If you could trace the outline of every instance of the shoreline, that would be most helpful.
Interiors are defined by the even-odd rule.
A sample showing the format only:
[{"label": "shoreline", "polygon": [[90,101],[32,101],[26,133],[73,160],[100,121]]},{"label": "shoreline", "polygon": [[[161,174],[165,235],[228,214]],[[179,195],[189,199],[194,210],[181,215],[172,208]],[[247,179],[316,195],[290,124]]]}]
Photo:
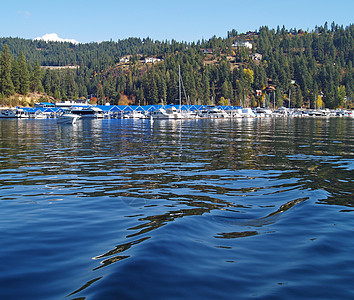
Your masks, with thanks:
[{"label": "shoreline", "polygon": [[69,111],[83,118],[112,119],[149,119],[153,120],[160,119],[227,119],[248,118],[271,117],[354,117],[354,111],[346,109],[303,109],[293,108],[291,109],[283,107],[275,110],[259,107],[255,108],[247,108],[231,106],[192,105],[150,105],[144,106],[122,105],[76,105],[69,107],[52,106],[38,107],[18,107],[14,108],[4,107],[0,107],[0,118],[41,119],[59,118],[65,112]]}]

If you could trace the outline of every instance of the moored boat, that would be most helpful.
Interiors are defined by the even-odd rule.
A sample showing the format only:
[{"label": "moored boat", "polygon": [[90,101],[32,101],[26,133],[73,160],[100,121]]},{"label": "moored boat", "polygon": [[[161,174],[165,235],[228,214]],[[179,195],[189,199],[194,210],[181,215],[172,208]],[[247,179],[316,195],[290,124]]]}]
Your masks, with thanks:
[{"label": "moored boat", "polygon": [[15,118],[19,117],[17,115],[17,110],[13,109],[1,109],[0,114],[0,118]]},{"label": "moored boat", "polygon": [[15,108],[11,109],[0,109],[0,118],[29,118],[29,114],[21,108]]},{"label": "moored boat", "polygon": [[57,119],[57,123],[62,124],[75,124],[77,120],[81,118],[79,115],[75,114],[74,114],[70,111],[65,111],[60,115],[59,115]]},{"label": "moored boat", "polygon": [[152,115],[153,119],[169,119],[170,117],[169,115],[164,108],[160,108],[151,112],[151,117]]}]

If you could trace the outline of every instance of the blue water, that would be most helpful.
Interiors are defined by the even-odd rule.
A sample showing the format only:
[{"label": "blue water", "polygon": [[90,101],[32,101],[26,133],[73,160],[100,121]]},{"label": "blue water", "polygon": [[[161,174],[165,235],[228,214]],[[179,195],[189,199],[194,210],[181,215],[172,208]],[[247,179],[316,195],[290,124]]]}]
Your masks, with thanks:
[{"label": "blue water", "polygon": [[84,120],[75,125],[57,125],[55,120],[0,120],[0,299],[354,299],[354,208],[353,185],[354,151],[353,118],[305,119],[268,118],[270,119],[156,121],[152,124],[147,120]]}]

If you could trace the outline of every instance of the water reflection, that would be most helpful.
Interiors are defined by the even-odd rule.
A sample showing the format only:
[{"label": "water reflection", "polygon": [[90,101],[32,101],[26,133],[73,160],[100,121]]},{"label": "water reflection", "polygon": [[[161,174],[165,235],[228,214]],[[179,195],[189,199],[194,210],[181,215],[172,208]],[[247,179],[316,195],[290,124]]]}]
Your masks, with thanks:
[{"label": "water reflection", "polygon": [[[138,255],[136,250],[160,237],[160,233],[174,226],[186,226],[178,235],[198,234],[211,243],[257,237],[280,230],[277,225],[298,211],[304,212],[306,205],[327,204],[345,206],[344,212],[353,206],[352,192],[353,144],[352,121],[344,119],[282,119],[264,118],[252,120],[201,120],[155,121],[152,125],[149,121],[117,120],[82,120],[74,126],[58,126],[54,120],[0,120],[0,204],[7,202],[45,204],[49,203],[58,206],[50,211],[58,222],[67,221],[74,215],[82,213],[82,223],[106,234],[84,242],[84,248],[93,249],[94,266],[89,265],[93,273],[92,278],[69,295],[84,293],[103,277],[95,274],[104,274],[105,270],[132,261]],[[216,243],[212,246],[232,250],[235,245],[220,245]],[[102,246],[95,248],[93,244],[101,242]],[[87,257],[80,257],[87,263]]]},{"label": "water reflection", "polygon": [[214,237],[217,238],[229,239],[240,238],[247,237],[256,235],[259,233],[256,231],[244,231],[242,232],[236,232],[224,233],[220,233],[216,236]]}]

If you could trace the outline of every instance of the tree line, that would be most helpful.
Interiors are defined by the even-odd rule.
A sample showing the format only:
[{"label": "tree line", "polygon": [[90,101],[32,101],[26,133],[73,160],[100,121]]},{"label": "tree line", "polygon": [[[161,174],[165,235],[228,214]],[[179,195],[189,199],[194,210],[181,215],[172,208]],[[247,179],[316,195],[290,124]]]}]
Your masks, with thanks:
[{"label": "tree line", "polygon": [[[149,38],[143,39],[131,38],[115,42],[92,43],[75,45],[69,43],[34,41],[16,38],[0,38],[1,55],[0,60],[0,97],[8,97],[16,93],[25,94],[31,91],[44,92],[48,95],[60,100],[92,96],[100,103],[107,101],[113,104],[123,103],[142,104],[177,103],[179,95],[178,85],[179,83],[178,70],[181,66],[183,103],[192,104],[226,104],[248,106],[258,106],[325,107],[332,108],[352,105],[354,87],[353,64],[354,51],[353,43],[354,25],[345,27],[326,23],[310,32],[300,30],[281,28],[273,29],[263,26],[258,31],[239,34],[236,30],[229,31],[226,38],[215,37],[191,43],[172,41],[154,41]],[[77,66],[73,69],[62,69],[58,70],[44,69],[39,66],[67,66]],[[238,41],[249,41],[252,45],[252,49],[242,46],[234,46]],[[146,57],[158,58],[162,61],[152,64],[143,62]],[[249,56],[256,53],[262,54],[261,60],[254,60]],[[129,63],[120,63],[121,57],[129,57]]]}]

